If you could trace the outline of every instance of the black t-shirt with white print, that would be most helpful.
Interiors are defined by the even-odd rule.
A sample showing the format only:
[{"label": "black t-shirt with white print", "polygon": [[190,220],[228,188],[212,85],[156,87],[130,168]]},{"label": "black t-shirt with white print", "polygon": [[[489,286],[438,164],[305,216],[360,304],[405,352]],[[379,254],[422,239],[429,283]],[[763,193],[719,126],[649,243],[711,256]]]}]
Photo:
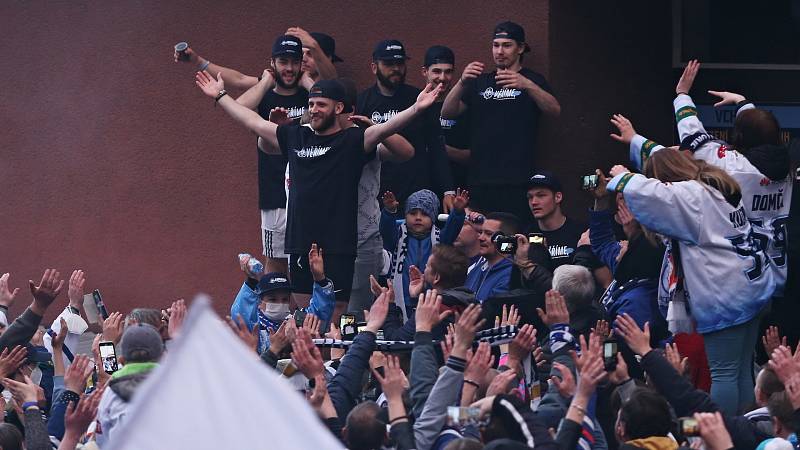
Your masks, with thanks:
[{"label": "black t-shirt with white print", "polygon": [[[463,150],[469,149],[470,132],[469,125],[469,116],[466,112],[455,119],[445,119],[441,117],[441,109],[444,102],[436,102],[427,111],[440,126],[439,130],[443,138],[446,145]],[[449,160],[450,167],[453,175],[454,183],[456,187],[466,188],[468,186],[467,181],[468,165]]]},{"label": "black t-shirt with white print", "polygon": [[[467,105],[467,113],[470,123],[470,148],[471,152],[469,169],[470,185],[506,185],[525,184],[534,168],[534,156],[541,111],[531,96],[522,90],[498,86],[495,80],[496,71],[482,74],[476,78],[466,82],[461,100]],[[520,73],[546,91],[551,92],[550,86],[542,75],[527,68],[521,68]]]},{"label": "black t-shirt with white print", "polygon": [[[269,155],[257,149],[258,157],[258,172],[259,206],[261,210],[272,210],[286,207],[285,180],[285,173],[287,161],[286,157],[282,155]],[[305,112],[308,104],[308,94],[305,89],[299,88],[296,93],[288,96],[277,94],[272,88],[263,97],[257,108],[258,114],[267,121],[272,109],[278,107],[286,108],[289,113],[289,118],[293,119],[294,123],[298,123]]]},{"label": "black t-shirt with white print", "polygon": [[309,125],[278,126],[277,137],[282,153],[288,158],[291,183],[287,213],[286,254],[306,255],[312,243],[316,243],[328,254],[356,255],[358,185],[364,163],[373,156],[364,152],[364,129],[356,127],[348,128],[334,134],[325,136],[316,135]]},{"label": "black t-shirt with white print", "polygon": [[535,221],[529,230],[530,233],[540,233],[544,235],[546,241],[553,265],[553,269],[564,264],[572,264],[574,255],[578,247],[577,243],[580,239],[582,233],[588,229],[587,225],[574,220],[567,217],[564,224],[560,228],[550,231],[541,231]]}]

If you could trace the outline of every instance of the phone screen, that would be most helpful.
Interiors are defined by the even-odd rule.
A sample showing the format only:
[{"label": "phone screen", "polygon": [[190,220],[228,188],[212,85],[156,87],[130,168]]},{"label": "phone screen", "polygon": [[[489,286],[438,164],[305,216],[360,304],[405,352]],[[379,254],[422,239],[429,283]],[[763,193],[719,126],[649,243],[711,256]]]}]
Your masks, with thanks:
[{"label": "phone screen", "polygon": [[342,329],[347,325],[356,323],[356,319],[355,315],[347,314],[342,314],[340,317],[339,324],[339,328]]},{"label": "phone screen", "polygon": [[617,352],[617,344],[614,342],[608,342],[604,343],[604,358],[610,358],[615,356]]},{"label": "phone screen", "polygon": [[102,362],[104,371],[110,374],[116,372],[118,368],[117,358],[113,342],[101,342],[99,345],[100,355]]}]

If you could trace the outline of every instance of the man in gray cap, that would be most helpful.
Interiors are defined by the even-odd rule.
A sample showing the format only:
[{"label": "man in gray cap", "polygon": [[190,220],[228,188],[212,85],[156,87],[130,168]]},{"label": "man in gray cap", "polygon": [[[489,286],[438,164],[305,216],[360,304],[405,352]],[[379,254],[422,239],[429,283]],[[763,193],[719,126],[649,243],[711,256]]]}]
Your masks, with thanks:
[{"label": "man in gray cap", "polygon": [[124,332],[119,347],[119,362],[124,365],[120,370],[112,374],[112,378],[102,396],[98,409],[97,418],[98,426],[96,435],[98,444],[101,448],[112,438],[112,434],[123,421],[127,411],[128,405],[138,387],[156,366],[164,350],[163,342],[157,330],[149,324],[134,324],[127,327]]}]

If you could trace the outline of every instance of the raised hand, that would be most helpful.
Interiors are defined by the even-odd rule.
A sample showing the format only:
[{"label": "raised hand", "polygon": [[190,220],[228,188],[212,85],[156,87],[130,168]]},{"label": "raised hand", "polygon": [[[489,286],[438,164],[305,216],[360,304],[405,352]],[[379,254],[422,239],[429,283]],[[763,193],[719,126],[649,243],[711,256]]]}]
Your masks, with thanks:
[{"label": "raised hand", "polygon": [[617,203],[617,211],[615,215],[615,220],[622,226],[626,236],[630,239],[636,234],[638,233],[638,223],[624,200],[624,197],[619,197]]},{"label": "raised hand", "polygon": [[118,312],[114,312],[109,315],[109,317],[103,321],[103,329],[102,334],[104,340],[114,342],[115,345],[119,344],[124,328],[124,318],[122,314]]},{"label": "raised hand", "polygon": [[175,339],[179,335],[182,324],[186,316],[187,310],[186,304],[184,299],[180,299],[174,302],[173,302],[169,310],[169,314],[168,333],[171,339]]},{"label": "raised hand", "polygon": [[626,144],[630,144],[634,136],[637,134],[630,120],[620,114],[613,114],[610,122],[619,130],[619,134],[610,134],[611,138],[619,142]]},{"label": "raised hand", "polygon": [[546,312],[539,308],[537,308],[537,312],[544,324],[550,327],[557,324],[569,324],[569,314],[564,297],[557,291],[551,290],[545,293],[545,302]]},{"label": "raised hand", "polygon": [[29,376],[25,375],[24,378],[24,382],[19,382],[9,378],[3,378],[1,382],[4,387],[10,390],[17,404],[22,405],[28,402],[38,402],[38,385],[32,382]]},{"label": "raised hand", "polygon": [[554,376],[550,377],[549,382],[555,386],[561,396],[567,399],[572,398],[576,391],[576,382],[571,370],[566,366],[557,362],[553,362],[553,368],[559,370],[561,376]]},{"label": "raised hand", "polygon": [[382,327],[388,312],[389,289],[383,288],[381,294],[376,299],[370,309],[368,315],[365,330],[375,333]]},{"label": "raised hand", "polygon": [[580,246],[591,245],[590,234],[590,230],[588,229],[582,233],[577,244],[580,248]]},{"label": "raised hand", "polygon": [[715,96],[720,98],[721,100],[713,105],[716,107],[721,107],[721,106],[738,104],[746,99],[744,96],[739,94],[725,91],[717,91],[709,90],[708,93]]},{"label": "raised hand", "polygon": [[615,370],[609,373],[609,381],[615,385],[619,385],[627,381],[631,378],[628,369],[627,364],[624,359],[621,353],[617,353],[617,362]]},{"label": "raised hand", "polygon": [[665,357],[673,367],[679,374],[684,374],[687,370],[688,360],[687,356],[682,358],[675,343],[667,344],[665,348]]},{"label": "raised hand", "polygon": [[794,410],[800,409],[800,373],[795,373],[788,378],[788,379],[784,381],[785,388],[789,399],[791,403]]},{"label": "raised hand", "polygon": [[464,379],[472,381],[482,385],[486,377],[485,376],[488,371],[494,365],[494,358],[491,352],[491,348],[489,344],[485,342],[481,342],[474,353],[468,359],[465,371],[464,372]]},{"label": "raised hand", "polygon": [[597,186],[589,190],[596,199],[600,199],[605,198],[609,194],[607,190],[607,186],[609,179],[605,175],[600,169],[595,169],[595,175],[597,176],[598,182]]},{"label": "raised hand", "polygon": [[317,41],[307,31],[302,28],[298,27],[291,27],[286,30],[286,35],[297,37],[301,42],[302,46],[306,48],[315,47],[317,46]]},{"label": "raised hand", "polygon": [[288,109],[281,107],[276,107],[271,109],[268,117],[268,121],[274,123],[278,125],[288,125],[292,124],[293,120],[289,116]]},{"label": "raised hand", "polygon": [[640,356],[644,356],[651,350],[650,343],[650,338],[649,321],[644,324],[644,330],[640,329],[637,323],[626,313],[617,317],[616,322],[615,333],[624,339],[633,352]]},{"label": "raised hand", "polygon": [[376,370],[373,369],[373,374],[376,380],[380,383],[383,392],[388,400],[400,400],[406,387],[406,378],[401,368],[398,356],[388,355],[386,358],[386,363],[383,367],[384,374],[382,375]]},{"label": "raised hand", "polygon": [[507,69],[498,69],[495,79],[498,85],[504,88],[510,88],[524,90],[530,87],[534,83],[519,72]]},{"label": "raised hand", "polygon": [[620,174],[627,173],[631,171],[622,165],[615,165],[611,168],[609,173],[611,177],[614,177]]},{"label": "raised hand", "polygon": [[294,364],[307,378],[312,379],[324,373],[324,361],[318,348],[313,343],[311,334],[305,329],[298,329],[297,336],[292,346],[293,350],[291,356]]},{"label": "raised hand", "polygon": [[432,105],[436,100],[442,91],[443,89],[443,84],[438,84],[434,86],[432,83],[428,83],[424,89],[420,93],[417,98],[415,105],[417,111],[421,111],[426,109]]},{"label": "raised hand", "polygon": [[319,283],[325,279],[325,274],[323,252],[322,248],[318,247],[316,243],[312,243],[308,256],[310,270],[312,274],[314,281]]},{"label": "raised hand", "polygon": [[409,294],[410,298],[416,298],[420,296],[422,292],[424,285],[424,281],[422,272],[415,266],[411,265],[409,268]]},{"label": "raised hand", "polygon": [[518,326],[521,318],[518,313],[516,306],[512,304],[508,308],[506,304],[502,304],[501,316],[495,318],[495,327],[508,326]]},{"label": "raised hand", "polygon": [[365,116],[359,115],[352,115],[347,119],[356,125],[361,128],[368,128],[376,124],[369,118]]},{"label": "raised hand", "polygon": [[248,329],[247,325],[241,315],[238,315],[236,322],[229,316],[227,317],[228,323],[232,330],[242,341],[246,346],[254,351],[254,352],[258,350],[259,333],[259,325],[255,324],[252,330]]},{"label": "raised hand", "polygon": [[435,289],[426,291],[425,296],[420,296],[415,314],[416,330],[418,332],[422,331],[429,332],[450,314],[450,309],[440,313],[442,298]]},{"label": "raised hand", "polygon": [[512,370],[507,370],[496,375],[487,389],[486,397],[500,395],[508,393],[509,389],[516,384],[517,378],[516,372]]},{"label": "raised hand", "polygon": [[399,205],[399,203],[392,191],[386,191],[382,197],[383,204],[385,209],[391,213],[396,213]]},{"label": "raised hand", "polygon": [[60,273],[55,269],[46,269],[39,284],[35,285],[33,281],[29,279],[29,285],[31,293],[34,299],[33,306],[34,312],[42,316],[49,306],[61,292],[64,285],[64,280],[60,279]]},{"label": "raised hand", "polygon": [[302,327],[312,338],[320,338],[320,325],[321,321],[316,315],[308,313],[305,317],[303,322]]},{"label": "raised hand", "polygon": [[202,91],[205,95],[215,99],[218,96],[220,91],[224,90],[224,83],[221,72],[218,74],[216,80],[206,71],[196,72],[196,84]]},{"label": "raised hand", "polygon": [[181,62],[186,63],[197,64],[199,60],[199,56],[191,47],[187,47],[185,51],[181,52],[186,56],[181,57],[179,53],[173,49],[173,54],[174,62]]},{"label": "raised hand", "polygon": [[13,305],[15,298],[19,291],[19,288],[16,288],[12,291],[9,289],[8,282],[10,275],[9,273],[4,273],[0,278],[0,305],[7,307],[9,307]]},{"label": "raised hand", "polygon": [[454,345],[455,333],[454,328],[454,324],[449,324],[448,329],[448,333],[444,337],[440,343],[444,361],[447,361],[452,351]]},{"label": "raised hand", "polygon": [[800,372],[800,350],[793,357],[790,349],[784,346],[780,346],[774,350],[770,356],[769,366],[774,370],[781,381],[785,383],[791,376]]},{"label": "raised hand", "polygon": [[593,334],[590,334],[588,343],[583,335],[579,335],[578,339],[581,350],[581,354],[579,356],[573,351],[570,352],[578,372],[580,373],[583,369],[592,359],[600,358],[602,362],[602,343],[603,341]]},{"label": "raised hand", "polygon": [[0,377],[9,377],[24,363],[27,355],[27,349],[21,345],[17,345],[10,352],[7,346],[0,354]]},{"label": "raised hand", "polygon": [[675,89],[676,94],[688,94],[690,91],[700,67],[700,64],[698,60],[690,60],[687,64],[682,75],[677,84]]},{"label": "raised hand", "polygon": [[731,436],[726,428],[723,418],[719,412],[713,413],[695,413],[694,416],[698,423],[699,432],[705,444],[706,450],[726,450],[734,447]]},{"label": "raised hand", "polygon": [[484,72],[485,66],[484,64],[480,62],[474,61],[467,65],[464,70],[460,79],[462,83],[470,79],[475,79]]},{"label": "raised hand", "polygon": [[448,214],[454,209],[455,195],[448,193],[443,196],[442,200],[442,204],[443,210],[445,214]]},{"label": "raised hand", "polygon": [[[97,334],[93,341],[92,347],[92,351],[94,362],[94,367],[103,367],[103,361],[100,352],[100,343],[102,338],[102,334]],[[105,385],[110,379],[111,375],[107,373],[103,370],[97,370],[98,383],[101,385]]]},{"label": "raised hand", "polygon": [[76,308],[80,308],[83,304],[84,288],[86,280],[83,270],[74,270],[70,278],[69,283],[68,291],[69,305]]},{"label": "raised hand", "polygon": [[288,322],[295,323],[292,321],[283,321],[276,331],[271,328],[268,330],[270,345],[269,350],[276,355],[279,355],[290,343],[289,339],[286,333],[286,330]]},{"label": "raised hand", "polygon": [[607,321],[601,319],[596,322],[595,328],[592,328],[591,332],[597,335],[599,339],[603,340],[610,337],[610,327]]},{"label": "raised hand", "polygon": [[[528,354],[529,356],[537,345],[536,335],[537,331],[531,324],[524,324],[521,328],[510,344],[508,354],[508,360],[520,363]],[[512,363],[508,363],[509,367],[512,367]]]},{"label": "raised hand", "polygon": [[469,193],[467,190],[463,190],[457,187],[455,199],[453,201],[453,209],[457,211],[463,211],[469,202]]},{"label": "raised hand", "polygon": [[68,332],[68,327],[65,320],[62,316],[59,320],[60,327],[58,333],[52,338],[51,343],[52,347],[54,348],[63,349],[64,342]]},{"label": "raised hand", "polygon": [[781,338],[778,327],[776,326],[769,326],[765,332],[765,334],[762,338],[762,343],[767,355],[771,355],[775,349],[782,345],[787,348],[787,339],[785,336]]},{"label": "raised hand", "polygon": [[590,353],[588,358],[581,369],[578,383],[576,393],[585,398],[589,398],[594,392],[597,386],[606,376],[605,368],[602,357],[598,354]]},{"label": "raised hand", "polygon": [[64,438],[61,442],[68,441],[70,436],[75,443],[85,433],[89,426],[96,419],[99,404],[105,387],[101,387],[86,396],[83,396],[79,402],[68,405],[64,413],[65,431]]},{"label": "raised hand", "polygon": [[463,312],[456,322],[455,327],[454,345],[450,355],[465,360],[467,349],[471,348],[476,331],[482,326],[486,319],[480,319],[481,313],[481,306],[474,304],[470,304]]},{"label": "raised hand", "polygon": [[[94,369],[92,362],[89,357],[82,355],[76,355],[72,363],[65,372],[64,377],[64,381],[65,389],[79,394],[83,393],[85,389],[87,380],[92,373]],[[102,365],[97,367],[101,369]]]}]

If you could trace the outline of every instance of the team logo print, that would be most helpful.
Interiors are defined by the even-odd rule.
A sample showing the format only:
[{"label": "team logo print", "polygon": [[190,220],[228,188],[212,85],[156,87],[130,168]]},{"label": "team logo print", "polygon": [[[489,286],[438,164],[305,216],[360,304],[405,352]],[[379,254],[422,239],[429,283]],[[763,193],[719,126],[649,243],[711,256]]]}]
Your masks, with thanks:
[{"label": "team logo print", "polygon": [[371,118],[372,121],[377,124],[382,122],[382,114],[376,111],[372,113]]},{"label": "team logo print", "polygon": [[303,158],[312,158],[322,156],[326,154],[332,148],[329,146],[324,147],[320,146],[312,146],[308,147],[305,147],[299,150],[295,149],[294,151],[298,157]]},{"label": "team logo print", "polygon": [[763,186],[768,186],[770,183],[771,182],[769,178],[765,177],[760,180],[760,185]]},{"label": "team logo print", "polygon": [[484,91],[479,93],[486,101],[491,99],[498,100],[513,100],[521,94],[520,90],[509,88],[503,88],[495,90],[493,87],[487,87]]},{"label": "team logo print", "polygon": [[717,155],[719,159],[721,159],[725,158],[728,147],[725,145],[720,145],[720,146],[717,151]]}]

